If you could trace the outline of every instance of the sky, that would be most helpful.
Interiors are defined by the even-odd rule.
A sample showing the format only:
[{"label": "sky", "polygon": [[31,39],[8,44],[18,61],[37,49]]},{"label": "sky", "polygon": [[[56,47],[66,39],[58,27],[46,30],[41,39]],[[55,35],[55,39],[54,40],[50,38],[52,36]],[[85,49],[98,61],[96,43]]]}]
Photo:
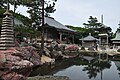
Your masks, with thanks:
[{"label": "sky", "polygon": [[[52,13],[51,16],[55,18],[54,19],[58,21],[64,25],[71,25],[77,27],[84,27],[83,24],[83,23],[87,23],[89,16],[92,16],[97,18],[100,23],[101,21],[101,16],[103,13],[103,23],[107,26],[111,27],[113,32],[115,32],[118,27],[119,27],[118,24],[120,21],[120,12],[119,8],[120,4],[120,0],[57,0],[55,8],[56,8],[56,9],[55,13]],[[24,16],[29,16],[26,12],[27,8],[20,6],[21,7],[17,8],[17,12],[26,15]],[[12,6],[11,9],[13,9]]]}]

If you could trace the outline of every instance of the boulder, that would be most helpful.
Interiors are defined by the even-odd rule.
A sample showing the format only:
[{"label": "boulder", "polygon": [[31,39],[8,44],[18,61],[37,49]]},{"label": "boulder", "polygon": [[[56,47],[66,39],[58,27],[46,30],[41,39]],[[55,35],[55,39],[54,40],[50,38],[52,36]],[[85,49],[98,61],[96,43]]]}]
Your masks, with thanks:
[{"label": "boulder", "polygon": [[42,64],[46,63],[50,63],[51,64],[55,63],[55,59],[53,59],[44,55],[43,54],[41,58],[41,62]]},{"label": "boulder", "polygon": [[75,45],[67,45],[65,48],[65,50],[74,51],[78,51],[79,50],[79,46]]},{"label": "boulder", "polygon": [[19,74],[15,72],[1,72],[5,74],[4,75],[3,74],[1,78],[4,80],[26,80],[26,77],[21,74]]},{"label": "boulder", "polygon": [[56,60],[63,59],[63,55],[61,51],[54,51],[56,50],[53,51],[50,53],[52,58],[55,58]]},{"label": "boulder", "polygon": [[28,80],[70,80],[68,77],[64,76],[34,76],[36,77],[30,77],[26,79]]},{"label": "boulder", "polygon": [[[26,74],[30,72],[31,71],[27,69],[33,68],[32,67],[34,66],[41,65],[41,62],[40,57],[36,51],[35,51],[34,47],[30,46],[26,46],[28,47],[15,47],[8,50],[2,51],[1,49],[0,54],[0,77],[1,77],[5,80],[10,80],[8,79],[15,80],[23,80],[25,79],[25,75]],[[27,70],[29,71],[27,71],[26,73],[26,69]],[[23,71],[18,71],[21,70]],[[24,75],[23,73],[24,73],[25,73]]]}]

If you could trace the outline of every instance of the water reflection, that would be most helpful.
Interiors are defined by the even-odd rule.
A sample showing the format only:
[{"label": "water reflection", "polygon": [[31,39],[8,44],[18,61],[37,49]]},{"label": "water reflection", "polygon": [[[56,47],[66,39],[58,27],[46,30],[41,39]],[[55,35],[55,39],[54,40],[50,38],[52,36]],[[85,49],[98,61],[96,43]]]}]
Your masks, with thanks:
[{"label": "water reflection", "polygon": [[120,61],[114,61],[115,65],[116,65],[117,69],[119,72],[118,73],[120,78]]},{"label": "water reflection", "polygon": [[94,59],[90,60],[92,61],[88,60],[87,59],[88,63],[84,68],[83,71],[86,71],[88,75],[89,79],[93,78],[97,78],[96,77],[99,72],[101,75],[101,80],[102,80],[103,73],[102,72],[103,70],[108,68],[109,70],[111,66],[111,65],[110,61],[102,60]]},{"label": "water reflection", "polygon": [[67,76],[72,80],[119,80],[120,76],[120,61],[115,61],[105,60],[101,60],[91,57],[86,57],[88,56],[81,58],[69,59],[61,61],[55,62],[57,63],[51,66],[49,66],[45,65],[35,69],[32,73],[31,76],[40,75],[52,75],[63,76]]}]

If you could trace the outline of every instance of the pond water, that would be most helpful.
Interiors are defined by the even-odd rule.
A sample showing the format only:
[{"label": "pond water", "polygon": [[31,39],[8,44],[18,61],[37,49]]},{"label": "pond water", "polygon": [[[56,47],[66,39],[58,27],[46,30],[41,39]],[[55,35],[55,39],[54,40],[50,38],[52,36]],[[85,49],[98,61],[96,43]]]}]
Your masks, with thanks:
[{"label": "pond water", "polygon": [[90,57],[87,57],[83,58],[69,59],[65,60],[56,62],[54,65],[50,66],[45,65],[35,69],[32,73],[32,77],[34,75],[47,75],[62,76],[67,76],[72,80],[120,80],[120,61],[104,60],[100,60]]}]

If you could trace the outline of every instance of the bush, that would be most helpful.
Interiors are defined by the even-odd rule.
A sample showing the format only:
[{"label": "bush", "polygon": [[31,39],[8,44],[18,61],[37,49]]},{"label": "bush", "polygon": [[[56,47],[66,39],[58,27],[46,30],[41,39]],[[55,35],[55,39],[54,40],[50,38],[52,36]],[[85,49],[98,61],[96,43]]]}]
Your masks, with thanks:
[{"label": "bush", "polygon": [[117,52],[120,52],[120,49],[118,49]]},{"label": "bush", "polygon": [[85,50],[85,46],[84,48],[82,45],[81,50]]}]

